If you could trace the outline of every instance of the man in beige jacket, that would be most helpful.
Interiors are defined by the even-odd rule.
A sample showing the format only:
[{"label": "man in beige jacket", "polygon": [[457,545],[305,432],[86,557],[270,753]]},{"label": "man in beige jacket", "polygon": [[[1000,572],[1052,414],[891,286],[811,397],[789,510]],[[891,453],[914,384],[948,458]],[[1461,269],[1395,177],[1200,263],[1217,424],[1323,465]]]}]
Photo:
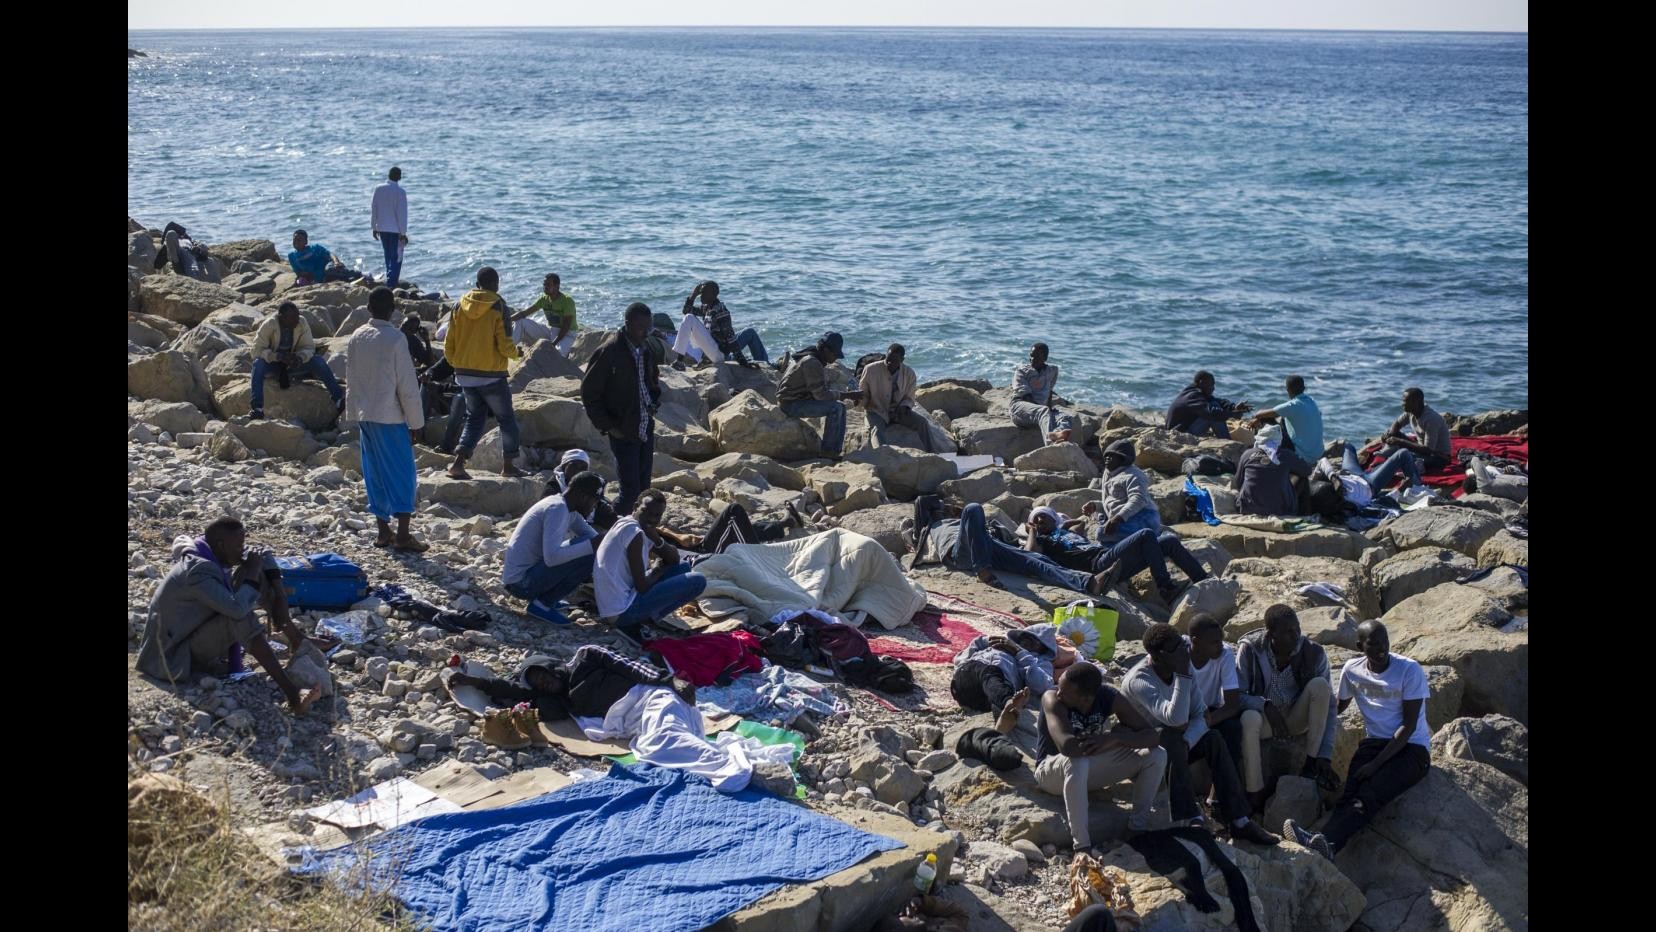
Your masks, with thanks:
[{"label": "man in beige jacket", "polygon": [[266,319],[256,334],[253,347],[254,357],[251,380],[251,420],[263,418],[264,381],[268,375],[274,373],[283,389],[287,389],[293,380],[309,376],[318,379],[324,384],[337,409],[343,410],[344,394],[334,374],[325,361],[315,356],[315,343],[309,326],[292,301],[281,303],[276,315]]},{"label": "man in beige jacket", "polygon": [[892,426],[910,427],[919,437],[921,449],[934,453],[929,422],[915,410],[916,400],[914,395],[917,379],[915,372],[904,363],[906,349],[900,344],[892,343],[883,362],[866,365],[859,384],[863,394],[862,402],[877,446],[887,445],[887,430]]}]

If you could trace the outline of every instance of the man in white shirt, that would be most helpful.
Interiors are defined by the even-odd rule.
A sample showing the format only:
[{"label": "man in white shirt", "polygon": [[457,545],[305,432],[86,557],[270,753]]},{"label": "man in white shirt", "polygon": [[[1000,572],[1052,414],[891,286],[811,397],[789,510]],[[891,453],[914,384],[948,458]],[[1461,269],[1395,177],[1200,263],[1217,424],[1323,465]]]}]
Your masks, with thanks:
[{"label": "man in white shirt", "polygon": [[[652,623],[700,596],[706,587],[706,578],[692,571],[674,546],[660,539],[657,530],[666,509],[666,496],[657,489],[646,489],[639,497],[633,514],[617,521],[598,548],[594,571],[594,590],[600,617],[613,623],[617,634],[636,649],[642,649],[645,623]],[[653,556],[657,566],[652,570],[648,568]]]},{"label": "man in white shirt", "polygon": [[1345,790],[1320,834],[1306,831],[1290,819],[1285,822],[1284,834],[1330,859],[1387,804],[1425,777],[1430,765],[1430,733],[1423,706],[1430,693],[1428,679],[1418,662],[1389,651],[1389,634],[1382,623],[1373,619],[1359,624],[1357,633],[1362,656],[1348,661],[1342,669],[1338,689],[1340,713],[1355,699],[1363,718],[1366,734],[1351,760]]},{"label": "man in white shirt", "polygon": [[[378,524],[376,547],[420,553],[429,547],[412,537],[408,524],[416,502],[417,484],[413,448],[425,423],[421,393],[404,334],[389,321],[396,301],[389,287],[380,286],[369,295],[370,322],[353,333],[346,346],[347,384],[346,402],[349,420],[357,422],[364,480],[369,507]],[[398,530],[393,538],[387,519],[394,514],[398,518]]]},{"label": "man in white shirt", "polygon": [[392,167],[388,174],[388,181],[376,187],[373,195],[371,212],[373,237],[381,242],[386,260],[387,287],[395,288],[398,284],[404,249],[407,242],[407,202],[406,193],[400,185],[401,172],[399,167]]},{"label": "man in white shirt", "polygon": [[1242,762],[1243,735],[1240,715],[1243,709],[1241,690],[1233,648],[1224,641],[1222,624],[1210,614],[1202,613],[1191,619],[1186,640],[1190,653],[1194,684],[1206,708],[1204,719],[1207,727],[1220,735],[1239,774],[1243,773]]},{"label": "man in white shirt", "polygon": [[593,472],[581,472],[564,484],[557,482],[547,484],[547,494],[525,513],[511,535],[503,559],[502,582],[506,591],[529,602],[527,614],[561,626],[571,622],[558,608],[559,600],[592,577],[596,532],[586,520],[600,498],[604,480]]}]

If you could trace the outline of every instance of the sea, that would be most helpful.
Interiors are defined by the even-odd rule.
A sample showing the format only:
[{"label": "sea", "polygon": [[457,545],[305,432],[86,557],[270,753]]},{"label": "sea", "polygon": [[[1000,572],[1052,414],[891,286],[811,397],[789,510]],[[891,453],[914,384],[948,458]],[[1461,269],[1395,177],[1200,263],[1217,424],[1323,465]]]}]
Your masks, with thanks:
[{"label": "sea", "polygon": [[382,251],[370,235],[370,194],[393,164],[401,168],[411,217],[403,279],[458,297],[484,264],[498,268],[508,302],[528,302],[547,272],[559,273],[585,327],[613,327],[633,300],[675,316],[698,280],[717,279],[738,328],[756,327],[772,356],[838,330],[852,359],[900,341],[922,380],[955,375],[1006,384],[1034,341],[1049,343],[1061,394],[1081,402],[1161,410],[1199,368],[1214,372],[1220,396],[1261,406],[1284,400],[1283,377],[1303,374],[1333,437],[1375,436],[1397,415],[1403,388],[1417,385],[1440,412],[1528,407],[1528,35],[1234,31],[707,28],[703,29],[499,29],[129,32],[128,95],[128,215],[153,228],[176,220],[205,242],[268,237],[285,253],[295,227],[364,272],[383,273]]}]

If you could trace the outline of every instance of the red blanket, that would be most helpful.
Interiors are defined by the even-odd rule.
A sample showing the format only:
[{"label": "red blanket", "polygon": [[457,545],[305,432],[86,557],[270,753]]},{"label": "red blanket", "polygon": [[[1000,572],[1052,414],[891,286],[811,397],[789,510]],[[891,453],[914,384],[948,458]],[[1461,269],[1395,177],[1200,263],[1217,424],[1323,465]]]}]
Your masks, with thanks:
[{"label": "red blanket", "polygon": [[659,653],[666,661],[675,675],[687,680],[696,686],[711,686],[725,673],[735,676],[762,668],[759,638],[746,631],[737,630],[728,632],[699,634],[681,638],[662,638],[645,642],[644,647]]},{"label": "red blanket", "polygon": [[[1466,476],[1466,468],[1458,462],[1459,451],[1470,448],[1480,454],[1514,460],[1527,467],[1528,442],[1527,437],[1497,435],[1477,437],[1451,437],[1451,463],[1445,466],[1423,473],[1421,478],[1425,485],[1441,488],[1453,488],[1452,497],[1458,497],[1462,494],[1460,487]],[[1367,468],[1373,468],[1379,459],[1378,452],[1368,460]]]},{"label": "red blanket", "polygon": [[869,639],[869,646],[875,653],[889,655],[909,663],[950,663],[956,654],[982,632],[962,619],[928,608],[912,617],[911,624],[913,637],[901,638],[886,636]]}]

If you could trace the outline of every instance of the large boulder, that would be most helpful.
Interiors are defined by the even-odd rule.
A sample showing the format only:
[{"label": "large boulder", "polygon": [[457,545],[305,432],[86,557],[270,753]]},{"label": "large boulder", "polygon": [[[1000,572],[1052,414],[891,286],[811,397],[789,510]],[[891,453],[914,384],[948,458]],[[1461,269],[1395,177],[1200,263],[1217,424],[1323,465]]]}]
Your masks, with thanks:
[{"label": "large boulder", "polygon": [[246,460],[252,457],[252,453],[227,425],[214,432],[206,445],[209,453],[222,462],[232,463]]},{"label": "large boulder", "polygon": [[204,367],[212,362],[217,355],[224,351],[245,345],[240,338],[219,327],[205,322],[192,328],[172,343],[168,348],[183,353]]},{"label": "large boulder", "polygon": [[1082,488],[1069,491],[1052,492],[1040,495],[1034,501],[1035,507],[1049,507],[1069,518],[1080,518],[1083,514],[1083,509],[1086,505],[1100,500],[1100,490],[1089,488]]},{"label": "large boulder", "polygon": [[1036,470],[1077,473],[1087,480],[1098,478],[1100,471],[1075,442],[1065,442],[1045,445],[1022,455],[1014,459],[1014,466],[1020,470]]},{"label": "large boulder", "polygon": [[581,402],[575,399],[544,395],[522,394],[514,397],[513,406],[520,428],[521,442],[525,444],[553,446],[562,449],[577,447],[583,449],[596,461],[600,460],[613,465],[613,458],[607,438],[592,425]]},{"label": "large boulder", "polygon": [[1491,713],[1507,715],[1527,724],[1528,696],[1528,630],[1502,631],[1514,618],[1499,602],[1477,588],[1447,583],[1405,600],[1382,616],[1391,638],[1392,650],[1424,664],[1442,664],[1454,667],[1466,683],[1460,714],[1478,716]]},{"label": "large boulder", "polygon": [[1172,526],[1173,530],[1186,539],[1208,539],[1218,542],[1235,557],[1326,557],[1356,561],[1364,550],[1377,546],[1375,542],[1361,534],[1342,528],[1320,528],[1292,533],[1280,533],[1224,524],[1210,526],[1201,522],[1187,522]]},{"label": "large boulder", "polygon": [[305,461],[323,447],[300,423],[266,418],[257,421],[233,422],[229,427],[247,447],[254,450],[263,450],[269,456],[292,460]]},{"label": "large boulder", "polygon": [[[250,346],[242,344],[218,352],[204,367],[213,391],[217,391],[238,380],[250,380],[254,358],[254,353]],[[270,378],[271,384],[276,381]]]},{"label": "large boulder", "polygon": [[186,354],[175,351],[164,351],[138,357],[129,357],[128,374],[128,394],[143,399],[189,403],[210,414],[214,409],[214,401],[207,375],[200,365]]},{"label": "large boulder", "polygon": [[821,435],[806,421],[786,414],[756,391],[744,390],[709,414],[709,422],[720,449],[726,453],[748,452],[785,460],[801,460],[821,455]]},{"label": "large boulder", "polygon": [[1479,567],[1491,567],[1508,564],[1528,569],[1528,540],[1514,535],[1504,528],[1486,539],[1476,553]]},{"label": "large boulder", "polygon": [[698,424],[705,426],[710,409],[701,385],[687,373],[669,368],[662,368],[659,375],[661,388],[660,400],[663,405],[676,404],[684,408],[692,414]]},{"label": "large boulder", "polygon": [[799,497],[798,493],[773,487],[761,477],[752,477],[751,480],[734,478],[722,480],[715,485],[713,492],[714,498],[721,501],[741,504],[752,515],[757,516],[766,512],[785,508],[788,503],[797,503]]},{"label": "large boulder", "polygon": [[157,256],[157,246],[147,230],[129,231],[129,248],[128,267],[137,270],[142,277],[152,274]]},{"label": "large boulder", "polygon": [[153,349],[160,349],[179,335],[178,326],[162,318],[133,313],[129,313],[129,341]]},{"label": "large boulder", "polygon": [[[798,491],[806,488],[806,480],[801,472],[765,456],[748,453],[727,453],[693,466],[694,470],[703,480],[710,487],[727,478],[747,478],[754,475],[760,476],[772,486]],[[687,464],[680,464],[673,468],[682,468]]]},{"label": "large boulder", "polygon": [[200,432],[204,430],[208,420],[207,415],[195,405],[185,402],[171,402],[154,400],[129,402],[128,414],[134,421],[151,425],[161,431],[177,434],[188,432]]},{"label": "large boulder", "polygon": [[1379,592],[1381,610],[1388,610],[1406,599],[1444,583],[1452,582],[1477,570],[1476,562],[1463,554],[1448,549],[1416,548],[1403,551],[1376,564],[1371,571],[1371,578],[1375,589]]},{"label": "large boulder", "polygon": [[419,479],[417,495],[418,499],[465,509],[476,514],[520,516],[541,497],[545,484],[533,478],[511,479],[474,473],[472,480],[452,480],[443,473]]},{"label": "large boulder", "polygon": [[1272,604],[1285,604],[1297,611],[1328,605],[1328,600],[1313,594],[1299,594],[1298,589],[1313,583],[1329,583],[1344,592],[1350,608],[1358,615],[1365,618],[1379,616],[1377,603],[1362,568],[1353,561],[1319,557],[1283,557],[1275,559],[1242,558],[1231,561],[1226,571],[1227,576],[1238,584],[1237,609],[1226,625],[1226,637],[1235,638],[1264,625],[1264,613]]},{"label": "large boulder", "polygon": [[1458,507],[1469,508],[1490,513],[1504,521],[1512,518],[1518,514],[1521,508],[1520,503],[1512,500],[1482,493],[1467,493],[1453,500]]},{"label": "large boulder", "polygon": [[219,259],[228,267],[239,261],[264,262],[277,262],[279,258],[275,245],[272,241],[260,239],[248,239],[208,245],[208,255]]},{"label": "large boulder", "polygon": [[1431,741],[1433,760],[1452,758],[1474,761],[1491,766],[1526,786],[1528,782],[1528,730],[1526,725],[1507,716],[1487,715],[1480,718],[1458,718],[1436,729]]},{"label": "large boulder", "polygon": [[817,492],[830,515],[843,516],[862,509],[877,507],[886,503],[884,488],[873,466],[863,463],[843,462],[837,464],[807,467],[805,474],[807,486]]},{"label": "large boulder", "polygon": [[236,302],[219,309],[208,315],[200,326],[214,326],[227,333],[251,338],[270,313],[242,302]]},{"label": "large boulder", "polygon": [[925,780],[921,777],[904,761],[875,747],[865,745],[852,754],[849,760],[851,778],[870,785],[879,801],[892,805],[905,806],[926,788]]},{"label": "large boulder", "polygon": [[[966,824],[1007,845],[1024,839],[1037,845],[1063,845],[1071,842],[1062,800],[1036,790],[1028,766],[999,774],[978,760],[967,758],[935,777],[933,788],[941,792],[951,824]],[[1125,814],[1120,814],[1118,827],[1109,817],[1118,815],[1116,807],[1100,801],[1090,807],[1090,826],[1103,822],[1106,834],[1118,834],[1125,825]],[[953,745],[946,735],[945,744],[952,749]]]},{"label": "large boulder", "polygon": [[1528,594],[1527,575],[1522,571],[1513,567],[1504,565],[1492,568],[1487,576],[1463,583],[1466,587],[1475,588],[1487,594],[1509,611],[1517,612],[1528,608]]},{"label": "large boulder", "polygon": [[1460,416],[1446,411],[1441,414],[1450,430],[1461,436],[1484,436],[1509,434],[1528,424],[1529,418],[1527,409],[1517,410],[1510,409],[1479,413],[1474,415]]},{"label": "large boulder", "polygon": [[1104,448],[1120,439],[1132,439],[1136,452],[1135,465],[1146,470],[1152,470],[1169,475],[1179,475],[1185,458],[1201,454],[1213,455],[1234,464],[1246,447],[1237,441],[1212,438],[1201,438],[1179,431],[1156,427],[1150,428],[1124,427],[1103,432],[1098,438],[1100,446]]},{"label": "large boulder", "polygon": [[566,377],[555,377],[530,380],[522,389],[513,389],[514,397],[521,395],[543,395],[581,400],[581,384],[579,379]]},{"label": "large boulder", "polygon": [[[337,409],[327,391],[320,383],[310,380],[292,382],[284,391],[274,379],[267,378],[264,385],[264,411],[267,417],[295,420],[311,431],[321,431],[333,425],[338,419]],[[251,381],[238,380],[216,390],[213,396],[221,413],[228,419],[245,415],[251,411]]]},{"label": "large boulder", "polygon": [[918,495],[935,493],[943,482],[954,478],[957,472],[954,462],[950,459],[916,450],[891,446],[884,446],[879,448],[859,450],[846,456],[847,461],[869,465],[875,470],[887,494],[899,500],[911,500]]},{"label": "large boulder", "polygon": [[999,457],[1003,463],[1010,464],[1018,457],[1044,445],[1039,429],[1018,427],[1007,416],[984,413],[975,413],[956,419],[950,425],[964,455],[991,455]]},{"label": "large boulder", "polygon": [[568,355],[569,359],[577,365],[583,367],[588,363],[598,350],[615,332],[614,330],[598,329],[582,329],[577,331],[574,342]]},{"label": "large boulder", "polygon": [[1434,506],[1404,513],[1380,530],[1401,551],[1422,547],[1447,548],[1474,558],[1482,545],[1503,528],[1503,520],[1493,515],[1473,509],[1450,506]]},{"label": "large boulder", "polygon": [[958,419],[973,414],[986,413],[989,409],[989,403],[981,393],[971,387],[951,382],[941,382],[936,384],[915,389],[915,399],[918,404],[930,411],[941,412],[951,419]]},{"label": "large boulder", "polygon": [[141,303],[143,312],[192,326],[201,322],[214,312],[241,299],[241,294],[230,288],[167,272],[145,276],[141,284]]},{"label": "large boulder", "polygon": [[1188,633],[1190,623],[1198,614],[1209,614],[1222,623],[1227,621],[1236,613],[1238,597],[1241,591],[1241,584],[1235,579],[1210,577],[1192,585],[1179,596],[1172,608],[1169,622],[1182,633]]},{"label": "large boulder", "polygon": [[1425,778],[1381,809],[1338,855],[1339,868],[1367,894],[1369,904],[1355,928],[1385,932],[1485,932],[1490,929],[1517,932],[1528,928],[1528,802],[1526,786],[1488,765],[1450,757],[1435,757]]},{"label": "large boulder", "polygon": [[1342,606],[1325,606],[1302,609],[1295,611],[1301,627],[1301,633],[1312,641],[1325,647],[1337,646],[1354,651],[1358,649],[1357,628],[1361,620]]},{"label": "large boulder", "polygon": [[988,468],[975,471],[965,476],[945,481],[939,485],[939,492],[945,496],[958,498],[968,503],[980,503],[989,501],[1007,491],[1007,480],[1004,472],[1000,469]]},{"label": "large boulder", "polygon": [[[725,362],[713,367],[715,383],[727,390],[732,399],[747,391],[753,391],[768,402],[776,404],[778,396],[778,384],[774,373],[766,369],[751,369],[732,362]],[[836,364],[824,368],[828,386],[833,389],[850,387],[850,371]]]},{"label": "large boulder", "polygon": [[855,511],[840,519],[840,527],[875,540],[895,556],[901,557],[912,551],[913,506],[905,504],[891,504]]},{"label": "large boulder", "polygon": [[[687,460],[700,461],[714,456],[719,452],[716,438],[702,426],[691,411],[676,403],[663,403],[657,411],[655,418],[656,448],[672,456]],[[541,345],[550,347],[549,341],[542,341]]]},{"label": "large boulder", "polygon": [[582,369],[558,351],[551,340],[543,340],[537,342],[509,367],[508,383],[513,392],[521,391],[537,378],[569,378],[579,381],[583,374]]}]

